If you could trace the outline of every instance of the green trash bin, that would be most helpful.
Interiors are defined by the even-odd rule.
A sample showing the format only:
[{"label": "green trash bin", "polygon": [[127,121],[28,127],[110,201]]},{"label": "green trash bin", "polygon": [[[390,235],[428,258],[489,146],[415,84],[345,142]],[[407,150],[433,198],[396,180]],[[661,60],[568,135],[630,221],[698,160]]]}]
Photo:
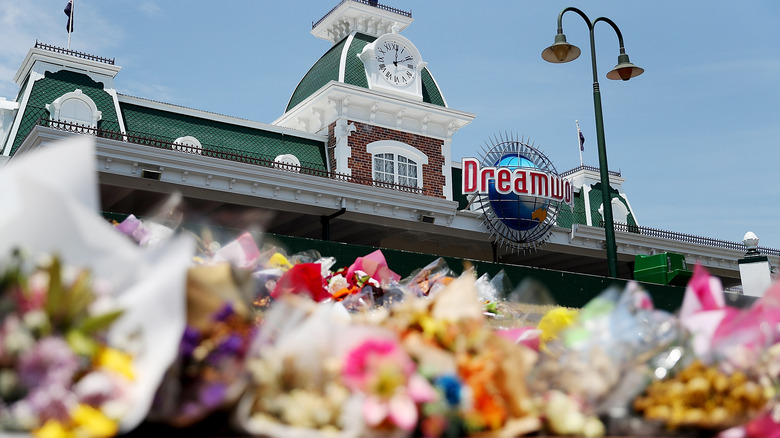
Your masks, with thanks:
[{"label": "green trash bin", "polygon": [[639,255],[635,256],[634,279],[638,281],[668,285],[685,286],[688,282],[692,275],[692,271],[689,270],[684,256],[678,253],[665,252],[653,255]]}]

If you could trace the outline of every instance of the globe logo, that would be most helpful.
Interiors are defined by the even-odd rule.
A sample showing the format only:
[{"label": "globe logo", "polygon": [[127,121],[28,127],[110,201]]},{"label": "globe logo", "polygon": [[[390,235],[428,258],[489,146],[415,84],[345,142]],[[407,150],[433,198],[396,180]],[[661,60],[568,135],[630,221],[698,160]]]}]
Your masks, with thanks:
[{"label": "globe logo", "polygon": [[[535,197],[530,197],[511,193],[503,194],[498,192],[493,181],[489,183],[488,200],[497,218],[511,229],[521,231],[528,231],[544,222],[547,217],[547,210],[551,201]],[[526,157],[517,153],[503,155],[493,166],[498,167],[504,167],[509,169],[526,168],[539,169],[536,165]]]},{"label": "globe logo", "polygon": [[536,147],[517,137],[500,135],[488,142],[482,158],[465,157],[462,162],[462,189],[464,194],[471,195],[470,203],[475,210],[481,210],[483,222],[495,244],[517,251],[536,250],[549,239],[563,205],[570,209],[573,205],[572,183],[557,173],[551,161]]}]

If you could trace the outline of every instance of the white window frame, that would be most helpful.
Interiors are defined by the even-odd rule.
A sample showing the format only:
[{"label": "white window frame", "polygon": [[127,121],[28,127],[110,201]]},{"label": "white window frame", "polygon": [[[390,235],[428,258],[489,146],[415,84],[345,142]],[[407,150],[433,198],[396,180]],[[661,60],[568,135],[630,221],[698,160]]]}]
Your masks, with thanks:
[{"label": "white window frame", "polygon": [[[613,222],[620,223],[628,225],[628,217],[629,211],[627,207],[618,199],[620,198],[614,197],[611,202],[613,215]],[[599,207],[598,211],[602,218],[604,217],[604,204],[602,203]]]},{"label": "white window frame", "polygon": [[[97,128],[97,124],[102,118],[102,112],[98,110],[96,105],[93,100],[80,89],[76,89],[75,91],[64,94],[51,103],[46,105],[46,108],[53,120],[82,125],[85,125],[91,128]],[[88,120],[75,119],[68,117],[62,116],[62,109],[68,102],[73,100],[78,101],[86,105],[90,114]]]},{"label": "white window frame", "polygon": [[295,155],[291,154],[284,154],[274,157],[274,167],[278,169],[283,170],[300,173],[301,164],[299,159]]},{"label": "white window frame", "polygon": [[198,139],[192,136],[184,136],[176,139],[173,143],[172,150],[191,154],[202,155],[203,148],[202,145]]},{"label": "white window frame", "polygon": [[367,153],[371,155],[371,171],[372,179],[375,179],[374,159],[375,155],[389,153],[394,155],[394,160],[395,164],[393,178],[395,184],[398,184],[398,161],[397,157],[401,156],[416,163],[417,175],[417,188],[423,189],[423,165],[428,165],[428,157],[418,149],[412,146],[402,142],[391,140],[382,140],[371,143],[366,146]]}]

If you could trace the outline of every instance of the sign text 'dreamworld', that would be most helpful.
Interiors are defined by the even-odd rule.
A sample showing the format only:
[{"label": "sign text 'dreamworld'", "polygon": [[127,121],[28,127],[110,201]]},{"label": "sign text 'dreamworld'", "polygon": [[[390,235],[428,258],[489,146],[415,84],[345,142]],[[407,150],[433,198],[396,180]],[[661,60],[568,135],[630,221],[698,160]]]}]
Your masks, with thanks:
[{"label": "sign text 'dreamworld'", "polygon": [[462,189],[464,194],[484,194],[494,189],[501,194],[507,194],[511,193],[541,198],[564,203],[573,206],[572,186],[570,181],[555,174],[531,168],[481,167],[480,162],[474,158],[464,158],[462,163],[463,167],[463,180]]}]

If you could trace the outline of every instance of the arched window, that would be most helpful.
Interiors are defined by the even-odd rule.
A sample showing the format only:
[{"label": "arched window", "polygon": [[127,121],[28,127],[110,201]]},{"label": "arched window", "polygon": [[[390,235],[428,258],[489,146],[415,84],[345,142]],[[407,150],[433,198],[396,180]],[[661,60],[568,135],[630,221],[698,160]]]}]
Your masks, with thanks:
[{"label": "arched window", "polygon": [[274,167],[278,169],[290,171],[295,172],[300,172],[300,167],[301,165],[299,159],[295,155],[289,154],[283,154],[275,157],[274,162]]},{"label": "arched window", "polygon": [[[613,198],[611,204],[612,208],[613,222],[615,223],[628,224],[628,216],[629,212],[626,206],[617,198]],[[604,218],[604,208],[603,203],[599,207],[598,213]]]},{"label": "arched window", "polygon": [[173,144],[172,149],[177,151],[194,154],[202,155],[203,148],[200,142],[195,137],[191,136],[184,136],[176,139]]},{"label": "arched window", "polygon": [[97,110],[97,106],[91,98],[83,93],[79,88],[74,91],[63,95],[50,104],[45,105],[50,114],[50,117],[54,120],[96,128],[98,123],[102,118],[102,112]]},{"label": "arched window", "polygon": [[372,173],[375,184],[381,186],[384,182],[388,185],[395,184],[409,187],[422,188],[423,184],[422,165],[428,164],[428,157],[416,148],[401,142],[389,140],[375,142],[367,145],[367,152],[372,155]]},{"label": "arched window", "polygon": [[624,224],[628,224],[628,210],[624,204],[617,198],[612,198],[613,221],[615,222]]}]

